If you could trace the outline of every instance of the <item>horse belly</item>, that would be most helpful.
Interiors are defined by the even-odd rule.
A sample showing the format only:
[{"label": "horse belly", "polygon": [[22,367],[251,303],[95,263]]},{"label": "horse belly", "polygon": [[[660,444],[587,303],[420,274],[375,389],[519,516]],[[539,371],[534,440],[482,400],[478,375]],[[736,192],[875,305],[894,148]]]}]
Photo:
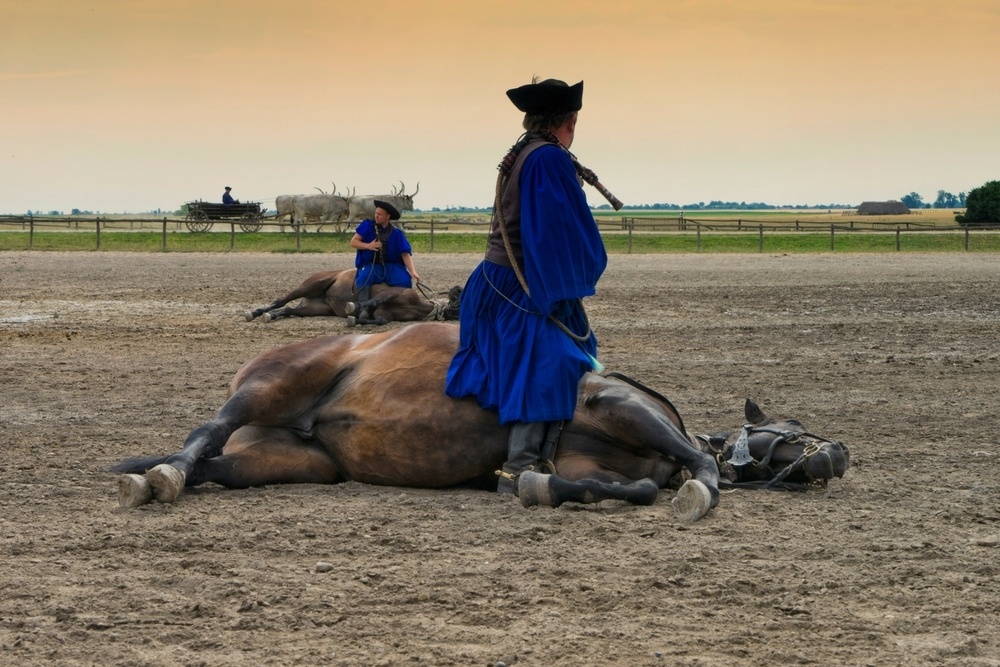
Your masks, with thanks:
[{"label": "horse belly", "polygon": [[369,418],[364,421],[332,422],[317,426],[316,434],[347,479],[372,484],[421,488],[441,488],[462,485],[491,474],[500,467],[506,456],[506,434],[498,425],[482,419],[457,422],[433,418],[423,419]]}]

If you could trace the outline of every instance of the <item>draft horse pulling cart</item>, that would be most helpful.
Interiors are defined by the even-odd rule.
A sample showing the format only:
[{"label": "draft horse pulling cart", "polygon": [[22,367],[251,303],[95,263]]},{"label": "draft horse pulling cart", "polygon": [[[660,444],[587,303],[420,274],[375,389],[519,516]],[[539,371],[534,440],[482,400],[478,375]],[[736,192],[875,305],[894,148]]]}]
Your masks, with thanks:
[{"label": "draft horse pulling cart", "polygon": [[265,209],[257,202],[227,204],[198,201],[186,203],[187,209],[186,224],[189,230],[195,232],[209,231],[214,221],[229,220],[239,220],[239,226],[243,232],[255,232],[261,229]]}]

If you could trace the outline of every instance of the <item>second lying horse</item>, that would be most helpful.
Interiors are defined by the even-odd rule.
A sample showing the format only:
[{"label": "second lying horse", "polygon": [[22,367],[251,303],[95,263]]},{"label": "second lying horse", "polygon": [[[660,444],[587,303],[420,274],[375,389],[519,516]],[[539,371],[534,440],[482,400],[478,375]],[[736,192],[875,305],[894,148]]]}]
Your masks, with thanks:
[{"label": "second lying horse", "polygon": [[[288,317],[336,316],[348,318],[348,326],[371,324],[381,325],[394,321],[441,321],[458,319],[461,286],[450,288],[447,300],[430,299],[415,289],[376,284],[371,286],[371,299],[358,304],[354,288],[356,269],[351,269],[318,272],[309,276],[295,289],[266,306],[245,312],[247,322],[259,317],[266,323]],[[301,299],[297,306],[287,306],[288,303]]]}]

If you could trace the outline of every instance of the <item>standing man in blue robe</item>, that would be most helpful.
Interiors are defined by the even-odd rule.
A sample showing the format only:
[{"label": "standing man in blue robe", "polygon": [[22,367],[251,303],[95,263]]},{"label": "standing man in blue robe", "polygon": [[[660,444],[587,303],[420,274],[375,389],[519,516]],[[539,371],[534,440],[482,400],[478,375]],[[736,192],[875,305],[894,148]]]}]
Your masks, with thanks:
[{"label": "standing man in blue robe", "polygon": [[507,460],[499,474],[498,493],[517,493],[517,480],[522,471],[539,469],[544,442],[555,440],[563,422],[573,418],[581,378],[596,365],[597,341],[589,326],[581,299],[592,295],[607,263],[607,255],[586,198],[570,151],[582,103],[583,81],[571,86],[562,81],[551,79],[508,90],[506,95],[524,115],[523,126],[526,131],[501,163],[486,257],[466,281],[460,308],[460,344],[448,370],[445,393],[453,397],[474,396],[482,407],[498,411],[501,424],[510,425]]},{"label": "standing man in blue robe", "polygon": [[359,224],[350,242],[351,246],[357,250],[355,264],[357,270],[354,289],[357,302],[348,304],[347,311],[349,315],[359,312],[363,304],[370,299],[371,285],[382,283],[392,286],[411,288],[413,280],[420,281],[420,277],[414,268],[411,245],[402,230],[392,225],[391,221],[399,220],[401,214],[391,203],[376,199],[374,219],[367,219]]}]

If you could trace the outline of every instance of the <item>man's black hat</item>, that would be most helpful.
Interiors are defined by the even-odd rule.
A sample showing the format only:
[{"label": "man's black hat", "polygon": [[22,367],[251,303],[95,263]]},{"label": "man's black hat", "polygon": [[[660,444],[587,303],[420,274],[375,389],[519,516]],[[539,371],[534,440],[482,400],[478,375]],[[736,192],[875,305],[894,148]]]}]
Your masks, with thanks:
[{"label": "man's black hat", "polygon": [[398,220],[400,217],[400,213],[391,203],[381,200],[375,199],[374,202],[375,207],[380,208],[386,211],[389,215],[391,220]]},{"label": "man's black hat", "polygon": [[232,189],[231,186],[225,186],[225,190],[230,190]]},{"label": "man's black hat", "polygon": [[525,85],[507,91],[507,96],[520,111],[531,114],[548,116],[582,109],[583,81],[571,86],[560,80],[551,79],[540,82]]}]

